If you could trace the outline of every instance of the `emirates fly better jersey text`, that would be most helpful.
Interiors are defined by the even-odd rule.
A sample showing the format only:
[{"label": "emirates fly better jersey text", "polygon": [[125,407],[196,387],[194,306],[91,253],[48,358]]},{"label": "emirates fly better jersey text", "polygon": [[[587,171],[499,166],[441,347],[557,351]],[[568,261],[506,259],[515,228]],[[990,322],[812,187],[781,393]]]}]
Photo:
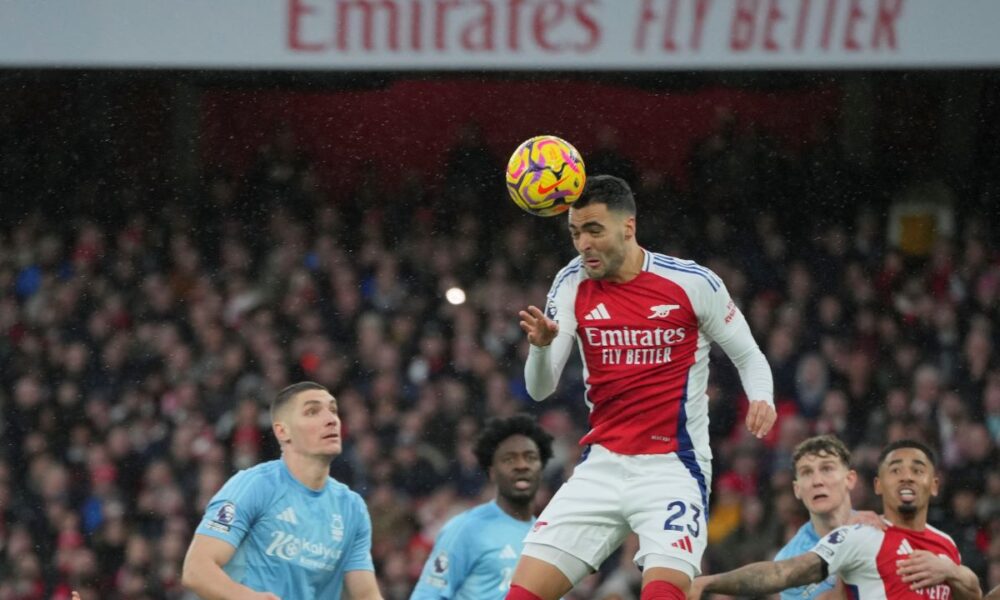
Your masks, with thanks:
[{"label": "emirates fly better jersey text", "polygon": [[[629,455],[692,451],[701,460],[710,460],[706,394],[710,345],[715,340],[738,366],[760,352],[739,309],[735,305],[721,280],[711,271],[695,263],[645,251],[644,268],[637,277],[623,284],[588,278],[579,259],[574,260],[557,275],[548,299],[546,315],[559,323],[560,331],[574,331],[585,366],[586,399],[591,411],[589,432],[580,443],[600,444],[617,453]],[[740,376],[752,399],[772,401],[771,376],[764,360],[762,368]]]}]

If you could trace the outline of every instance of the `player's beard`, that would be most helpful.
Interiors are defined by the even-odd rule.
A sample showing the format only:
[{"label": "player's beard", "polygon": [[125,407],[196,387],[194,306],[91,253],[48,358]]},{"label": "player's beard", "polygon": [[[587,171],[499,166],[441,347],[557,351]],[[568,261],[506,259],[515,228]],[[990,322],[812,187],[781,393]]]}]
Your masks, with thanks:
[{"label": "player's beard", "polygon": [[897,510],[901,516],[908,518],[914,517],[918,512],[918,508],[915,503],[901,503]]}]

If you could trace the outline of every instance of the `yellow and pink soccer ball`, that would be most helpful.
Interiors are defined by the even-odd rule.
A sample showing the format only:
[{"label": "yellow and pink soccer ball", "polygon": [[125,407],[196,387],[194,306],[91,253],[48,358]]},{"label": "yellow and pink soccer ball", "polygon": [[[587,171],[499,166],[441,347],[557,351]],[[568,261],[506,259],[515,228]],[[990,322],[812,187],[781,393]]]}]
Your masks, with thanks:
[{"label": "yellow and pink soccer ball", "polygon": [[530,138],[519,145],[510,158],[506,171],[506,183],[512,199],[522,209],[536,216],[550,217],[564,212],[580,197],[586,181],[585,166],[581,155],[570,143],[556,136],[543,135]]}]

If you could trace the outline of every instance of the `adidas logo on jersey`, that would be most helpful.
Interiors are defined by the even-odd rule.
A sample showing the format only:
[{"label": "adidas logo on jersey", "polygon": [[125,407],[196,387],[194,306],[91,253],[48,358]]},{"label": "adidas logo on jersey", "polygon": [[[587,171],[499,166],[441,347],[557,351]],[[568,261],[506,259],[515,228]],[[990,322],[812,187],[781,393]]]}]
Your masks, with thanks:
[{"label": "adidas logo on jersey", "polygon": [[693,549],[691,541],[689,536],[685,536],[671,544],[671,547],[677,548],[693,554]]},{"label": "adidas logo on jersey", "polygon": [[611,316],[603,303],[599,303],[596,307],[589,312],[584,318],[586,320],[603,320],[610,319]]},{"label": "adidas logo on jersey", "polygon": [[913,553],[913,550],[908,540],[907,539],[903,539],[899,546],[897,550],[897,555],[908,555]]},{"label": "adidas logo on jersey", "polygon": [[517,559],[518,555],[511,545],[507,544],[499,554],[499,559]]},{"label": "adidas logo on jersey", "polygon": [[298,525],[297,519],[293,510],[290,506],[283,511],[277,515],[277,519],[294,525]]}]

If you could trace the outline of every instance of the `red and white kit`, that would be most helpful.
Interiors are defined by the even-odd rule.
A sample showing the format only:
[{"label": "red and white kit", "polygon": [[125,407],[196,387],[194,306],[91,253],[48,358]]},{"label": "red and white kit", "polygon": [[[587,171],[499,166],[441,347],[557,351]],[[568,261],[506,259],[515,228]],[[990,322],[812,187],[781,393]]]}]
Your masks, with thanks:
[{"label": "red and white kit", "polygon": [[904,559],[917,550],[927,550],[961,565],[961,557],[953,540],[948,535],[929,525],[922,531],[914,531],[891,526],[885,531],[862,525],[840,527],[824,537],[811,551],[819,556],[827,563],[830,574],[839,576],[845,583],[848,598],[855,600],[907,600],[950,600],[953,590],[947,585],[941,584],[915,591],[897,575],[897,561]]},{"label": "red and white kit", "polygon": [[[583,359],[591,429],[580,442],[593,448],[547,507],[527,542],[554,546],[581,559],[596,568],[606,557],[607,543],[596,547],[573,539],[621,539],[631,529],[639,534],[641,547],[635,561],[642,566],[647,555],[674,557],[666,566],[677,567],[677,560],[686,564],[688,573],[697,574],[705,542],[705,518],[711,474],[711,450],[709,445],[707,387],[710,344],[715,341],[736,365],[748,398],[773,402],[771,372],[744,319],[717,274],[693,262],[645,251],[643,268],[639,275],[626,283],[589,279],[579,257],[558,272],[548,297],[545,314],[559,324],[559,333],[548,348],[531,347],[525,371],[529,393],[538,401],[552,393],[576,341]],[[608,490],[623,494],[622,501],[608,508]],[[593,536],[580,536],[581,528],[597,528]]]}]

